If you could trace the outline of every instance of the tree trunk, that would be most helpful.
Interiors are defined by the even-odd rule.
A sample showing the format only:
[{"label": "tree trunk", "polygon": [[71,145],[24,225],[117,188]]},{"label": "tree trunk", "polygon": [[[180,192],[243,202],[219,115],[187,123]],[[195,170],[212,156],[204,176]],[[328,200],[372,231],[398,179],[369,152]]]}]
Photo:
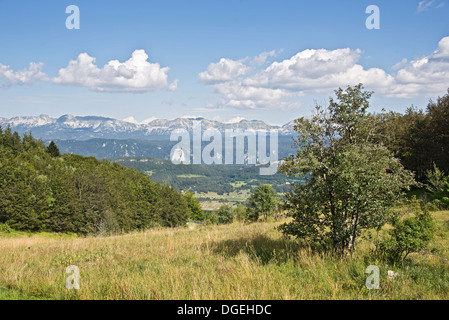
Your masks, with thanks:
[{"label": "tree trunk", "polygon": [[348,250],[351,255],[352,255],[353,252],[355,247],[355,242],[358,223],[359,217],[357,213],[351,225],[351,230],[352,234],[350,236],[350,240],[348,244]]}]

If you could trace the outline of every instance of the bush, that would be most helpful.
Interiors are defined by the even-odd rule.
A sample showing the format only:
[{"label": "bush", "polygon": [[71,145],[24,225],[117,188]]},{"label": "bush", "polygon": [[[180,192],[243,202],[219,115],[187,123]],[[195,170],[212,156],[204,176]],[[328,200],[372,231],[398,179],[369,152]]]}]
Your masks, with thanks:
[{"label": "bush", "polygon": [[441,208],[449,208],[449,176],[446,176],[434,163],[434,169],[426,171],[426,176],[428,183],[426,186],[427,190],[431,192],[433,199],[433,203],[437,206]]},{"label": "bush", "polygon": [[234,214],[234,216],[237,221],[244,222],[248,220],[248,211],[247,207],[241,204],[240,204],[233,208]]},{"label": "bush", "polygon": [[188,190],[184,190],[183,195],[187,202],[190,211],[189,216],[188,218],[195,221],[204,221],[206,217],[203,210],[202,209],[200,204],[194,196],[193,193],[189,192]]},{"label": "bush", "polygon": [[226,205],[226,204],[220,207],[217,212],[217,223],[220,224],[229,224],[233,222],[234,218],[234,212],[233,208],[229,205]]},{"label": "bush", "polygon": [[428,202],[426,205],[426,209],[431,212],[439,211],[439,209],[437,203],[435,203],[435,201],[433,202]]},{"label": "bush", "polygon": [[445,208],[445,209],[449,208],[449,179],[447,179],[444,183],[442,187],[436,192],[434,194],[434,203],[441,208]]},{"label": "bush", "polygon": [[397,217],[395,217],[392,223],[393,228],[389,232],[389,236],[381,242],[376,243],[376,249],[377,253],[380,257],[393,263],[403,263],[409,254],[414,252],[418,252],[426,248],[433,237],[434,231],[434,226],[432,217],[427,208],[415,199],[414,202],[414,211],[413,215],[401,219]]},{"label": "bush", "polygon": [[218,217],[216,213],[212,212],[210,213],[206,213],[206,223],[209,224],[217,224],[218,222]]},{"label": "bush", "polygon": [[0,224],[0,232],[7,233],[12,233],[13,231],[13,230],[8,224],[4,223],[2,224]]},{"label": "bush", "polygon": [[247,220],[251,222],[257,222],[259,218],[259,215],[253,207],[247,207],[246,210]]},{"label": "bush", "polygon": [[252,208],[251,213],[251,221],[257,221],[260,215],[263,215],[266,222],[268,220],[268,216],[272,216],[276,209],[279,201],[278,196],[272,186],[268,184],[260,184],[255,190],[248,200],[249,206]]}]

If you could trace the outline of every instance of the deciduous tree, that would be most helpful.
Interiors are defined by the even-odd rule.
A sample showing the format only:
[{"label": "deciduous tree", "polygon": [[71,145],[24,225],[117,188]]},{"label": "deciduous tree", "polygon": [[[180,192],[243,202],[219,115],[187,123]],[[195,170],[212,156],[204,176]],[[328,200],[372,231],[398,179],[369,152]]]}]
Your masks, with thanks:
[{"label": "deciduous tree", "polygon": [[354,87],[348,86],[345,90],[341,89],[336,90],[336,101],[332,97],[327,108],[317,105],[315,115],[310,119],[300,118],[295,121],[295,129],[299,137],[294,141],[299,150],[296,155],[285,159],[280,171],[292,176],[301,176],[306,178],[304,184],[295,185],[291,192],[286,194],[285,206],[293,220],[279,227],[287,235],[331,244],[334,251],[342,254],[347,250],[352,253],[357,237],[364,228],[379,228],[385,224],[389,215],[390,209],[402,195],[402,191],[414,183],[412,174],[403,167],[387,148],[375,142],[376,134],[377,118],[367,112],[372,93],[363,90],[361,83]]}]

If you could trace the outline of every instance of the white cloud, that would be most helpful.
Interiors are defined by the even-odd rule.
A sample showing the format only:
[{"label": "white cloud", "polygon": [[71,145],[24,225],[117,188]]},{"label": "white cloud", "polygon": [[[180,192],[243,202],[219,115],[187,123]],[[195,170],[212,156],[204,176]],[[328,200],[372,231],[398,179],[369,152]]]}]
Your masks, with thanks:
[{"label": "white cloud", "polygon": [[305,50],[298,53],[289,59],[273,63],[268,67],[254,76],[246,80],[247,84],[265,87],[283,89],[293,91],[297,91],[305,93],[310,92],[326,92],[344,84],[356,84],[361,82],[367,85],[376,87],[381,84],[390,83],[393,79],[382,70],[377,68],[373,68],[366,70],[360,65],[356,64],[361,54],[361,50],[353,50],[346,48],[344,49],[328,50],[322,49],[316,50],[312,49]]},{"label": "white cloud", "polygon": [[445,6],[445,4],[446,3],[442,2],[436,5],[435,0],[422,0],[424,1],[420,1],[418,5],[417,12],[418,14],[428,10],[433,7],[437,9],[441,8]]},{"label": "white cloud", "polygon": [[445,37],[438,43],[438,49],[428,56],[413,60],[398,71],[395,78],[396,84],[391,95],[401,97],[406,97],[431,96],[442,94],[446,91],[449,85],[449,37]]},{"label": "white cloud", "polygon": [[117,60],[111,60],[101,69],[95,65],[95,59],[86,53],[81,53],[76,60],[71,60],[66,68],[59,69],[58,76],[52,80],[54,83],[86,87],[96,91],[119,92],[144,92],[153,90],[164,89],[175,90],[177,87],[177,80],[170,84],[168,82],[168,67],[161,68],[159,63],[152,63],[148,62],[148,56],[144,50],[135,50],[130,59],[122,63]]},{"label": "white cloud", "polygon": [[403,59],[399,62],[395,64],[395,65],[390,68],[393,70],[397,70],[401,68],[405,65],[407,64],[408,60],[409,59],[405,58]]},{"label": "white cloud", "polygon": [[15,72],[8,66],[0,64],[0,87],[8,87],[12,85],[16,85],[31,84],[35,82],[46,81],[48,80],[47,75],[42,72],[43,64],[31,62],[28,69],[26,69]]},{"label": "white cloud", "polygon": [[357,84],[361,82],[370,85],[391,83],[393,78],[380,69],[373,68],[366,70],[356,63],[360,55],[360,50],[352,50],[348,48],[328,51],[324,49],[314,50],[303,50],[292,57],[279,62],[273,62],[267,67],[243,78],[236,78],[218,83],[211,83],[216,92],[220,94],[221,98],[219,105],[232,107],[240,109],[276,109],[285,110],[299,107],[302,103],[297,99],[306,93],[317,92],[328,92],[343,84]]},{"label": "white cloud", "polygon": [[285,110],[294,108],[300,105],[298,102],[292,102],[287,99],[297,95],[294,93],[285,89],[273,88],[268,88],[260,86],[248,85],[244,82],[238,81],[232,81],[224,83],[218,84],[214,86],[216,92],[220,94],[222,98],[220,102],[220,105],[232,107],[239,109],[280,109]]},{"label": "white cloud", "polygon": [[236,61],[231,59],[222,58],[218,63],[211,63],[206,71],[202,72],[198,75],[200,81],[204,83],[209,84],[217,83],[227,81],[244,74],[248,71],[248,67],[243,63],[243,60]]},{"label": "white cloud", "polygon": [[257,71],[247,70],[244,77],[236,77],[230,80],[210,84],[221,97],[221,101],[213,106],[227,106],[242,109],[254,109],[258,108],[283,110],[297,107],[301,105],[299,98],[304,95],[317,94],[331,94],[336,88],[363,83],[368,90],[373,90],[379,96],[402,98],[429,97],[444,94],[449,86],[449,36],[439,42],[438,49],[430,55],[410,61],[405,58],[391,68],[397,72],[390,74],[380,68],[365,68],[358,63],[362,51],[348,48],[331,50],[321,49],[310,49],[299,52],[290,58],[277,62],[273,62],[267,67]]},{"label": "white cloud", "polygon": [[438,45],[438,49],[433,53],[433,57],[437,59],[441,58],[445,59],[449,59],[449,36],[440,40]]},{"label": "white cloud", "polygon": [[267,58],[270,57],[275,57],[277,53],[276,50],[273,50],[269,52],[263,52],[256,57],[254,58],[254,62],[259,65],[261,65],[266,62]]},{"label": "white cloud", "polygon": [[424,0],[419,2],[417,10],[417,13],[420,13],[426,11],[431,7],[435,0]]}]

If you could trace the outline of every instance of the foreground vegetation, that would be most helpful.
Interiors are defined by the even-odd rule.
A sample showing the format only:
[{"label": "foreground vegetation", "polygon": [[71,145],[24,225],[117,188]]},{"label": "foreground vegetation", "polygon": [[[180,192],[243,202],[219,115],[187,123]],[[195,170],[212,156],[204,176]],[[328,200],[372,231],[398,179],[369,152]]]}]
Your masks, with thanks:
[{"label": "foreground vegetation", "polygon": [[[361,237],[353,257],[340,257],[318,250],[314,250],[305,244],[284,238],[277,228],[282,222],[266,222],[247,224],[236,223],[219,226],[211,225],[192,228],[158,229],[116,236],[94,237],[79,237],[44,234],[0,233],[0,299],[237,299],[449,299],[449,211],[432,212],[436,225],[436,235],[425,251],[409,255],[403,265],[392,266],[378,260],[372,254],[373,245],[367,233]],[[368,290],[365,286],[366,277],[365,270],[370,264],[380,267],[380,290]],[[66,269],[71,264],[80,268],[80,290],[69,290],[65,289]],[[388,269],[398,274],[396,279],[387,279]]]}]

